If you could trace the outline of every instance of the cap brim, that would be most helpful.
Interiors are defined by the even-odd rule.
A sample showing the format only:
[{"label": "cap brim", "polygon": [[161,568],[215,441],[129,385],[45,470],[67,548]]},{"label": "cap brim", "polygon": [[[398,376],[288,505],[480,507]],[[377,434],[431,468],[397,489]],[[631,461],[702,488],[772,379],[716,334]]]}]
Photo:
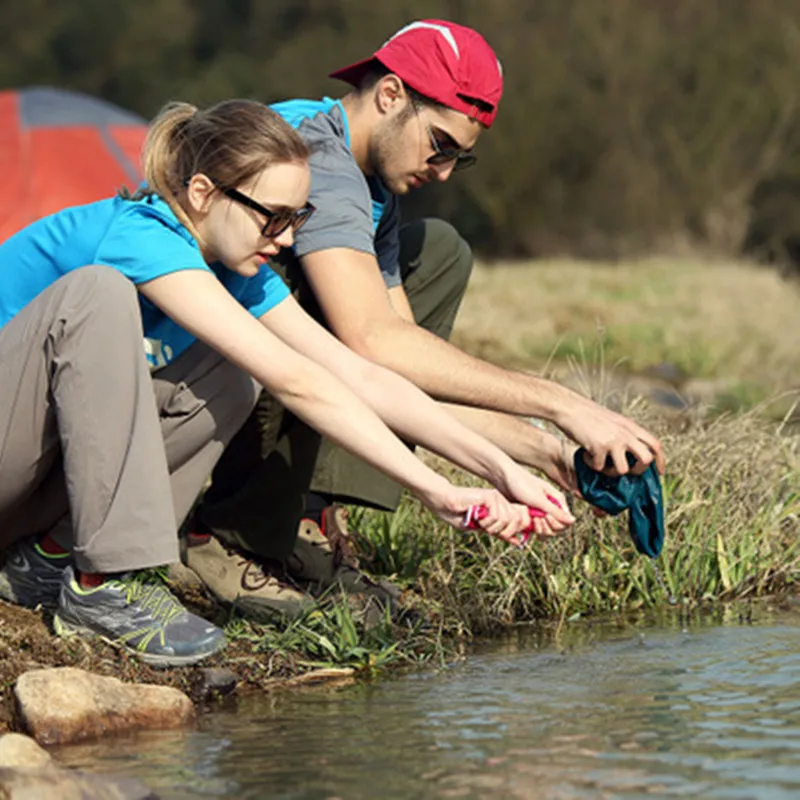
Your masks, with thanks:
[{"label": "cap brim", "polygon": [[360,85],[363,79],[370,69],[376,59],[372,56],[368,58],[337,70],[329,74],[329,78],[340,79],[356,87]]}]

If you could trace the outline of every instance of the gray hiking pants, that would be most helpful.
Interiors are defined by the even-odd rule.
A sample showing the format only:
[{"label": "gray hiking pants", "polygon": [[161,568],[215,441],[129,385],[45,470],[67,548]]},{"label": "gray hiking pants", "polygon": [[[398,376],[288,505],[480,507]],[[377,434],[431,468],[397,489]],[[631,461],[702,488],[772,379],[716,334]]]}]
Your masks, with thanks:
[{"label": "gray hiking pants", "polygon": [[0,330],[0,548],[22,537],[55,529],[60,542],[70,538],[79,570],[115,573],[178,561],[177,526],[189,512],[220,454],[255,406],[260,388],[252,379],[202,343],[196,343],[172,363],[151,376],[144,353],[141,319],[136,288],[123,274],[109,267],[91,266],[72,271],[51,285]]},{"label": "gray hiking pants", "polygon": [[[309,490],[347,502],[389,510],[397,508],[402,488],[390,478],[326,439],[285,410],[274,398],[264,391],[256,409],[218,463],[211,488],[197,512],[199,521],[233,544],[260,555],[278,559],[286,558],[292,551]],[[433,219],[411,222],[400,229],[400,261],[402,280],[417,324],[448,340],[472,270],[472,254],[467,244],[450,224]],[[296,259],[284,267],[284,279],[305,310],[324,324],[324,317]]]}]

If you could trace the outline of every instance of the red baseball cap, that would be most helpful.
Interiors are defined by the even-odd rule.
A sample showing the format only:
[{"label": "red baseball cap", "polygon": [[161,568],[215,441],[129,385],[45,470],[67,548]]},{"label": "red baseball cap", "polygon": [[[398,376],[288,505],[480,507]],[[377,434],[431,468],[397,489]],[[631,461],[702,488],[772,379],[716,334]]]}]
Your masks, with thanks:
[{"label": "red baseball cap", "polygon": [[494,52],[481,35],[474,30],[448,21],[429,19],[409,23],[383,44],[372,56],[331,73],[330,77],[341,79],[357,87],[376,60],[420,94],[467,115],[490,127],[495,118],[503,87],[502,67]]}]

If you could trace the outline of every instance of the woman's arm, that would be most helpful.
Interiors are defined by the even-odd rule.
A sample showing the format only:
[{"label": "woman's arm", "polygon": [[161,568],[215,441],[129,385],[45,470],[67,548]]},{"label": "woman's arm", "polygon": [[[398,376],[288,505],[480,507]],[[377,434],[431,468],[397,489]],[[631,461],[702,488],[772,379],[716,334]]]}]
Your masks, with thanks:
[{"label": "woman's arm", "polygon": [[[178,324],[255,378],[287,408],[324,435],[382,471],[413,492],[430,508],[451,524],[459,526],[469,505],[487,503],[493,515],[483,529],[512,543],[517,543],[515,534],[526,527],[528,521],[525,508],[509,505],[497,492],[457,488],[417,459],[358,396],[327,370],[282,340],[249,314],[227,291],[212,274],[197,270],[187,270],[169,274],[139,285],[140,292]],[[291,297],[279,305],[294,302]]]},{"label": "woman's arm", "polygon": [[[325,367],[347,385],[395,431],[405,439],[424,446],[490,482],[510,498],[552,513],[551,526],[558,530],[574,521],[560,492],[516,463],[500,448],[462,423],[406,379],[357,355],[316,322],[295,302],[283,302],[260,318],[263,324],[289,346]],[[561,510],[548,499],[548,494],[561,504]]]}]

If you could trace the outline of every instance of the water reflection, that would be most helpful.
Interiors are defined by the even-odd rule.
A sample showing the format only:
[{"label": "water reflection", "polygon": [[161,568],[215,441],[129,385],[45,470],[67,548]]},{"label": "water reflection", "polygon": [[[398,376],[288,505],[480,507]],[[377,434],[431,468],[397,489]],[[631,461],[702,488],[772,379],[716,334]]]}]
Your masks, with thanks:
[{"label": "water reflection", "polygon": [[422,674],[334,691],[318,690],[277,694],[241,703],[239,712],[221,710],[205,718],[197,732],[146,736],[60,750],[56,756],[76,766],[133,774],[149,783],[162,797],[291,798],[517,798],[684,797],[784,799],[800,797],[800,619],[796,613],[769,619],[766,624],[648,630],[581,628],[557,645],[523,632],[484,650],[444,674]]}]

